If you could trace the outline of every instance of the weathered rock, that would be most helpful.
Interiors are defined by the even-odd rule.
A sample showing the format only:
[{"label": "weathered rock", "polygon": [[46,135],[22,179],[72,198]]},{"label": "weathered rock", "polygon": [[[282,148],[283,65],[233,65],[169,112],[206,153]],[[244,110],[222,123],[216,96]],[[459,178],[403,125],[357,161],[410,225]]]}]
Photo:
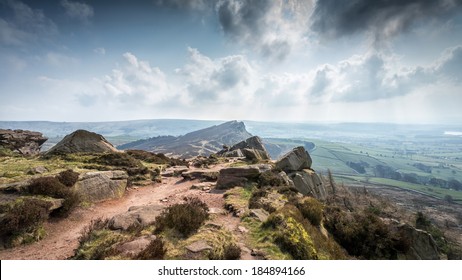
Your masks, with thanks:
[{"label": "weathered rock", "polygon": [[259,198],[255,201],[252,208],[261,208],[271,213],[277,210],[282,208],[288,201],[288,199],[283,195],[275,191],[270,191],[272,192],[267,193],[267,195]]},{"label": "weathered rock", "polygon": [[118,151],[112,144],[105,139],[102,135],[91,132],[84,130],[78,130],[66,136],[58,143],[45,153],[48,154],[58,154],[81,153],[95,153],[114,152]]},{"label": "weathered rock", "polygon": [[312,196],[317,199],[323,201],[327,198],[327,194],[324,186],[318,175],[313,171],[308,169],[304,169],[306,170],[296,172],[289,174],[289,176],[293,182],[295,187],[298,191],[304,195]]},{"label": "weathered rock", "polygon": [[21,181],[12,183],[4,184],[0,185],[0,192],[7,193],[22,193],[27,191],[27,189],[31,182],[31,180],[24,180],[26,181]]},{"label": "weathered rock", "polygon": [[216,188],[219,189],[225,189],[236,186],[244,186],[247,182],[252,180],[256,180],[262,172],[266,171],[271,169],[271,165],[267,164],[255,164],[257,165],[252,165],[240,167],[234,167],[224,168],[220,170],[218,177]]},{"label": "weathered rock", "polygon": [[245,157],[244,155],[240,149],[235,150],[223,152],[222,154],[219,155],[222,155],[224,157],[237,157],[241,158]]},{"label": "weathered rock", "polygon": [[117,230],[126,230],[131,227],[140,225],[144,227],[153,224],[156,218],[161,212],[165,208],[160,205],[149,205],[147,206],[133,206],[129,208],[127,212],[115,216],[110,220],[109,225],[110,229]]},{"label": "weathered rock", "polygon": [[187,246],[186,245],[186,249],[194,253],[198,253],[207,250],[211,250],[212,248],[211,246],[207,244],[207,242],[203,240],[199,240]]},{"label": "weathered rock", "polygon": [[127,180],[128,176],[125,171],[100,171],[96,172],[91,172],[85,173],[80,175],[77,183],[72,188],[79,194],[83,201],[92,202],[96,202],[103,201],[108,199],[119,198],[124,194],[127,186]]},{"label": "weathered rock", "polygon": [[210,190],[211,188],[215,186],[215,184],[208,182],[201,182],[203,183],[198,183],[192,184],[191,189],[196,189],[206,191]]},{"label": "weathered rock", "polygon": [[168,168],[162,172],[161,173],[162,176],[167,177],[177,177],[181,175],[189,170],[189,168],[184,166],[174,166]]},{"label": "weathered rock", "polygon": [[27,173],[27,174],[31,175],[42,174],[49,171],[48,170],[48,169],[42,166],[36,166],[38,167],[33,167],[28,170]]},{"label": "weathered rock", "polygon": [[310,156],[304,147],[300,146],[295,148],[291,151],[283,156],[281,159],[276,162],[276,169],[284,171],[287,173],[296,171],[300,171],[304,169],[310,169],[312,164],[312,160]]},{"label": "weathered rock", "polygon": [[156,239],[156,235],[152,235],[150,236],[143,236],[136,239],[132,241],[126,243],[120,244],[116,246],[116,250],[123,255],[128,256],[134,256],[138,254],[146,248],[150,243],[152,241]]},{"label": "weathered rock", "polygon": [[224,147],[225,148],[216,154],[226,157],[245,157],[250,160],[258,161],[271,159],[266,149],[261,140],[258,136],[254,136],[247,139],[236,144],[230,148]]},{"label": "weathered rock", "polygon": [[417,229],[407,224],[401,224],[398,229],[404,238],[410,242],[410,248],[405,255],[399,257],[403,259],[420,260],[436,260],[440,259],[440,255],[436,244],[434,240],[431,235],[427,232],[422,230]]},{"label": "weathered rock", "polygon": [[43,144],[49,139],[43,136],[42,133],[38,132],[23,130],[10,130],[0,129],[0,147],[24,155],[36,155],[40,153],[40,149]]},{"label": "weathered rock", "polygon": [[190,171],[182,173],[181,176],[186,180],[197,180],[213,182],[217,180],[218,174],[219,173],[215,171],[205,170],[193,170],[195,171]]},{"label": "weathered rock", "polygon": [[265,210],[261,209],[251,209],[250,212],[250,216],[255,217],[259,220],[259,221],[264,222],[268,219],[269,215]]},{"label": "weathered rock", "polygon": [[278,173],[281,177],[284,182],[284,185],[291,187],[295,187],[293,182],[284,171],[282,171]]}]

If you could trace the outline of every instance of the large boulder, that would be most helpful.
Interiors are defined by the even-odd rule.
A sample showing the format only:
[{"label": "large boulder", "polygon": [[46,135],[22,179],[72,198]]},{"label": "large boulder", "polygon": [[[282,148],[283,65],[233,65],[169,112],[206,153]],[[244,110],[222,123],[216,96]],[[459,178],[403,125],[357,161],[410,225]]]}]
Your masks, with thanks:
[{"label": "large boulder", "polygon": [[295,148],[291,151],[284,155],[281,159],[276,162],[276,169],[284,171],[287,173],[296,171],[300,171],[304,169],[310,169],[312,164],[312,160],[310,156],[304,147],[300,146]]},{"label": "large boulder", "polygon": [[22,155],[36,155],[40,153],[40,149],[42,144],[46,142],[48,138],[43,137],[42,133],[38,132],[23,130],[10,130],[0,129],[0,148],[6,149]]},{"label": "large boulder", "polygon": [[437,246],[432,236],[427,232],[413,227],[407,224],[401,224],[398,229],[404,238],[409,241],[410,247],[406,254],[400,256],[401,259],[418,260],[440,260],[440,255]]},{"label": "large boulder", "polygon": [[305,169],[305,170],[293,172],[288,175],[292,181],[294,186],[298,191],[304,195],[308,195],[322,201],[326,200],[327,196],[327,193],[325,189],[324,185],[318,175],[314,171],[309,169]]},{"label": "large boulder", "polygon": [[58,143],[49,150],[46,154],[58,154],[81,153],[95,153],[114,152],[118,151],[112,144],[105,139],[102,135],[91,132],[84,130],[78,130],[66,136]]},{"label": "large boulder", "polygon": [[165,208],[160,205],[149,205],[145,206],[133,206],[129,208],[127,212],[117,215],[112,218],[109,223],[109,227],[114,230],[127,230],[133,227],[141,226],[144,227],[153,224],[156,218],[161,212]]},{"label": "large boulder", "polygon": [[217,153],[220,155],[226,157],[245,157],[250,160],[260,161],[265,160],[271,159],[266,149],[261,140],[258,136],[253,136],[249,138],[236,144],[230,148],[226,148]]},{"label": "large boulder", "polygon": [[218,177],[216,188],[219,189],[226,189],[237,186],[244,186],[248,181],[255,180],[259,177],[262,172],[266,171],[271,169],[271,165],[265,164],[260,164],[256,165],[252,165],[240,167],[234,167],[224,168],[220,170]]},{"label": "large boulder", "polygon": [[73,187],[75,191],[79,194],[83,201],[90,202],[97,202],[115,198],[121,198],[125,192],[127,185],[128,174],[124,171],[98,171],[96,172],[91,172],[85,173],[80,175],[78,181]]}]

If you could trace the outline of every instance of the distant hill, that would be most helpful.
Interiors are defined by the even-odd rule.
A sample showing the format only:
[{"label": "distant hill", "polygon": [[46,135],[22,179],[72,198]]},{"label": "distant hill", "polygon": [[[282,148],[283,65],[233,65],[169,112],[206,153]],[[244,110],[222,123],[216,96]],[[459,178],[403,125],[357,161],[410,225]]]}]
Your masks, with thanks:
[{"label": "distant hill", "polygon": [[246,129],[244,122],[231,121],[219,125],[215,125],[207,128],[191,132],[181,136],[160,136],[142,140],[140,140],[118,146],[119,149],[137,149],[157,152],[184,157],[185,158],[201,155],[206,156],[221,150],[223,145],[227,145],[229,146],[244,140],[252,136]]}]

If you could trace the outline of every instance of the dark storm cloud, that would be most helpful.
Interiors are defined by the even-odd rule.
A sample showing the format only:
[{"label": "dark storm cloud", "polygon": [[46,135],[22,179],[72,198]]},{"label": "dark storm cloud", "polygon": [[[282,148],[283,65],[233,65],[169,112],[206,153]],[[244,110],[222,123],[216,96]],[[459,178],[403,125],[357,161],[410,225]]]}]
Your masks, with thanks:
[{"label": "dark storm cloud", "polygon": [[312,19],[312,30],[327,38],[333,38],[351,35],[362,32],[370,32],[375,42],[379,44],[394,36],[406,31],[414,24],[419,21],[440,20],[447,20],[449,15],[462,11],[462,0],[379,0],[375,1],[365,0],[339,1],[335,0],[319,0],[316,3]]}]

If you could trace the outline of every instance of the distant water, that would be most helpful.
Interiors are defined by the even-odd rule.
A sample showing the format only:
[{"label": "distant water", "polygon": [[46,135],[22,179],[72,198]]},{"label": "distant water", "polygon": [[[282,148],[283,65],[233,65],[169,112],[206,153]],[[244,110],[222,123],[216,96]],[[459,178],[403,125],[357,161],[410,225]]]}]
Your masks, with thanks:
[{"label": "distant water", "polygon": [[458,136],[462,136],[462,132],[458,131],[445,131],[444,134],[447,135]]}]

